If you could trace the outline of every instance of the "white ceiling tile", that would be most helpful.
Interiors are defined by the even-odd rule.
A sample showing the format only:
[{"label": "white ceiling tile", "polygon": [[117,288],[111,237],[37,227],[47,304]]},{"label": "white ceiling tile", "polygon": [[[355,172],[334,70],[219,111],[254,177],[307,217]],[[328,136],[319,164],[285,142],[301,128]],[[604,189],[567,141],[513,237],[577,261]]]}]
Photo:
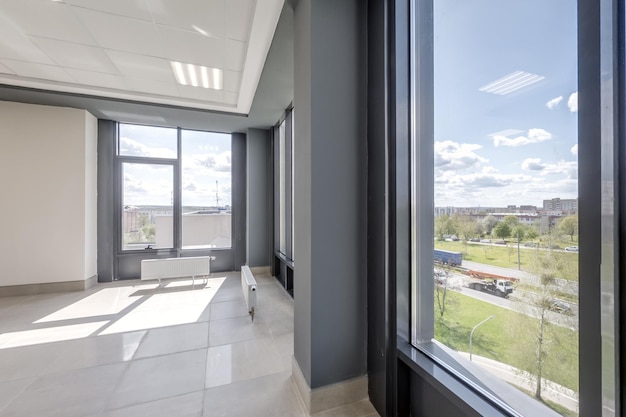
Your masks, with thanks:
[{"label": "white ceiling tile", "polygon": [[177,97],[179,93],[177,86],[174,82],[168,83],[161,82],[142,78],[127,78],[129,89],[140,92],[168,96],[172,96]]},{"label": "white ceiling tile", "polygon": [[105,50],[106,53],[122,75],[126,77],[137,78],[141,78],[155,81],[175,83],[175,78],[169,60],[117,51]]},{"label": "white ceiling tile", "polygon": [[55,63],[38,48],[22,33],[12,24],[10,20],[0,14],[0,58],[5,58],[33,62],[49,64],[53,65]]},{"label": "white ceiling tile", "polygon": [[100,87],[123,90],[127,90],[128,86],[125,79],[118,75],[87,71],[75,69],[65,69],[76,81],[76,83],[91,86]]},{"label": "white ceiling tile", "polygon": [[226,39],[226,56],[225,69],[236,71],[243,71],[245,60],[246,51],[247,45],[246,43],[230,39]]},{"label": "white ceiling tile", "polygon": [[239,94],[234,92],[224,91],[223,102],[230,105],[237,106]]},{"label": "white ceiling tile", "polygon": [[208,89],[190,86],[179,85],[178,88],[180,92],[181,97],[204,101],[211,101],[221,103],[223,100],[223,91],[221,90]]},{"label": "white ceiling tile", "polygon": [[153,21],[149,10],[147,6],[146,0],[108,0],[104,1],[84,0],[64,0],[74,6],[100,11],[147,21]]},{"label": "white ceiling tile", "polygon": [[257,3],[256,0],[229,0],[227,4],[227,11],[226,20],[228,24],[226,36],[229,38],[245,42],[249,40],[250,33],[254,11]]},{"label": "white ceiling tile", "polygon": [[4,65],[2,64],[0,64],[0,73],[9,74],[15,74],[14,71],[13,71]]},{"label": "white ceiling tile", "polygon": [[195,33],[181,30],[159,25],[157,26],[162,45],[165,52],[165,57],[171,60],[217,68],[224,68],[225,60],[225,39],[208,37]]},{"label": "white ceiling tile", "polygon": [[61,68],[54,66],[41,64],[37,64],[19,61],[15,61],[2,59],[0,63],[7,67],[16,74],[23,77],[35,78],[63,82],[67,82],[71,83],[75,81],[70,76],[70,75]]},{"label": "white ceiling tile", "polygon": [[194,31],[200,30],[211,36],[224,38],[226,31],[227,24],[226,15],[226,0],[148,0],[151,12],[155,22],[160,24],[185,30]]},{"label": "white ceiling tile", "polygon": [[84,23],[98,43],[103,48],[136,53],[151,56],[162,56],[162,52],[154,24],[137,19],[133,19],[85,9],[76,8],[76,13]]},{"label": "white ceiling tile", "polygon": [[56,39],[83,43],[84,44],[94,44],[94,41],[87,30],[73,14],[71,8],[67,4],[55,2],[48,0],[5,0],[0,3],[0,12],[12,20],[17,27],[25,34],[46,37]]},{"label": "white ceiling tile", "polygon": [[240,87],[241,79],[241,73],[236,71],[225,70],[223,73],[223,90],[233,92],[238,92]]},{"label": "white ceiling tile", "polygon": [[32,42],[48,55],[58,66],[99,72],[114,73],[118,72],[116,68],[111,62],[107,55],[101,49],[96,47],[61,41],[44,38],[31,37]]}]

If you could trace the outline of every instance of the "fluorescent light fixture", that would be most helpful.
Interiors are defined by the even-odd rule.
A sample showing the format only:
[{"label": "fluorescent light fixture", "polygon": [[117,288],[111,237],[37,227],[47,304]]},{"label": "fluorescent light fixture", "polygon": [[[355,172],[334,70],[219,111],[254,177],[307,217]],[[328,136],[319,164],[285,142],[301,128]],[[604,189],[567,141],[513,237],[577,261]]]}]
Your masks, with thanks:
[{"label": "fluorescent light fixture", "polygon": [[182,85],[189,85],[197,87],[209,88],[219,90],[223,89],[223,73],[222,69],[201,66],[189,64],[184,64],[172,60],[171,65],[177,82]]},{"label": "fluorescent light fixture", "polygon": [[500,95],[505,95],[540,81],[544,79],[545,77],[523,71],[516,71],[478,89],[484,92]]}]

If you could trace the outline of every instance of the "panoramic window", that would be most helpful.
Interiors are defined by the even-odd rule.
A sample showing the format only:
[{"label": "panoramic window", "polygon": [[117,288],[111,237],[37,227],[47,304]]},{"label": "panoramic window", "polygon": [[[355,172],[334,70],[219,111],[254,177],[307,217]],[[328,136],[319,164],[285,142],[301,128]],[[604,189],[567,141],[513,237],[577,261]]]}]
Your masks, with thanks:
[{"label": "panoramic window", "polygon": [[[231,135],[209,132],[147,126],[120,124],[118,134],[118,160],[120,164],[121,190],[121,247],[123,251],[168,248],[197,249],[228,248],[232,246],[231,227],[231,179],[232,175],[231,158]],[[181,238],[177,239],[178,230]]]},{"label": "panoramic window", "polygon": [[187,130],[183,130],[181,139],[182,189],[182,248],[187,249],[231,247],[231,136],[224,134]]},{"label": "panoramic window", "polygon": [[[414,183],[427,178],[434,182],[434,230],[417,236],[434,236],[431,259],[415,258],[414,263],[433,266],[428,277],[424,268],[414,267],[416,280],[434,280],[433,286],[416,286],[415,303],[431,296],[432,313],[417,313],[413,342],[423,349],[429,342],[454,360],[458,372],[470,373],[477,386],[521,415],[578,415],[578,252],[577,27],[576,2],[563,0],[551,1],[501,2],[494,0],[468,4],[445,0],[433,2],[433,107],[434,173],[414,172]],[[513,398],[526,397],[526,401],[510,401],[512,388],[522,393]],[[418,293],[425,288],[432,288],[432,295]]]}]

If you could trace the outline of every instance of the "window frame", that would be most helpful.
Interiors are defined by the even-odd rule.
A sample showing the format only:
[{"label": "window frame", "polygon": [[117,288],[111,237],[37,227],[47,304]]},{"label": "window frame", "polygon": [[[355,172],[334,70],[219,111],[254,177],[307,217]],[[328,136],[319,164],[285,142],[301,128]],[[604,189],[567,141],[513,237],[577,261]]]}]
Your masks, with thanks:
[{"label": "window frame", "polygon": [[[626,100],[624,55],[626,20],[625,7],[611,0],[577,0],[577,28],[579,112],[578,116],[580,228],[580,289],[579,350],[580,416],[599,415],[612,407],[615,415],[622,415],[621,402],[620,336],[619,303],[624,287],[618,285],[625,256],[622,242],[626,236],[620,201],[626,201],[626,192],[619,190],[620,180],[626,177],[625,139],[626,123],[618,118]],[[390,183],[394,191],[390,195],[390,204],[396,217],[391,219],[390,247],[395,258],[390,262],[391,280],[397,284],[393,301],[398,317],[390,329],[397,335],[396,357],[414,373],[423,378],[459,407],[484,415],[519,416],[518,412],[488,393],[472,380],[467,378],[425,342],[434,331],[428,321],[434,324],[432,269],[433,213],[434,195],[430,188],[434,184],[432,119],[433,113],[432,69],[433,65],[432,0],[401,0],[395,2],[390,17],[391,42],[390,107],[392,111],[391,146],[396,148],[391,155]],[[408,409],[406,393],[388,392],[395,409]],[[404,207],[409,207],[410,242],[403,241],[399,235],[406,213]],[[410,279],[404,276],[402,255],[407,246],[410,260]],[[407,170],[402,159],[402,149],[410,150],[411,160]],[[612,300],[600,302],[601,290],[613,294]],[[402,371],[392,368],[396,378],[407,380]],[[403,88],[411,92],[409,99],[401,93]],[[408,65],[409,76],[405,77],[403,65]],[[410,190],[408,199],[405,195],[407,183]],[[410,137],[405,144],[406,128]],[[400,11],[409,10],[408,18]]]},{"label": "window frame", "polygon": [[[177,127],[176,158],[166,158],[120,155],[120,125],[126,125],[149,126],[132,123],[124,123],[118,122],[116,126],[115,143],[115,172],[114,172],[116,188],[115,197],[115,210],[116,232],[115,242],[117,255],[149,254],[153,255],[167,253],[178,256],[183,253],[193,254],[214,251],[230,251],[234,249],[234,242],[228,247],[204,248],[183,248],[182,243],[182,138],[184,131],[194,131],[230,135],[231,153],[233,146],[233,139],[232,134],[227,133]],[[167,248],[123,249],[122,205],[123,199],[123,172],[122,168],[125,163],[152,165],[164,165],[173,166],[173,246]],[[231,200],[231,234],[233,234],[234,220],[234,204]],[[232,185],[235,168],[231,166],[231,183]],[[161,127],[163,126],[148,125],[152,127]],[[168,129],[174,129],[170,127],[162,127]]]}]

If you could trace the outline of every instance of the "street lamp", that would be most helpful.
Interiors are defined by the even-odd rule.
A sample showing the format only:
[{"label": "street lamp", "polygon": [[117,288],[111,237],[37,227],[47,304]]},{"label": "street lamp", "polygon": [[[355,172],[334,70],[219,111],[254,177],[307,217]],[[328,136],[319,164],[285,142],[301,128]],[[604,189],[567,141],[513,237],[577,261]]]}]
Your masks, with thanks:
[{"label": "street lamp", "polygon": [[476,329],[477,328],[488,321],[496,317],[494,316],[496,315],[491,315],[485,319],[473,327],[473,328],[470,334],[469,345],[469,356],[471,362],[472,360],[472,340],[473,334]]}]

